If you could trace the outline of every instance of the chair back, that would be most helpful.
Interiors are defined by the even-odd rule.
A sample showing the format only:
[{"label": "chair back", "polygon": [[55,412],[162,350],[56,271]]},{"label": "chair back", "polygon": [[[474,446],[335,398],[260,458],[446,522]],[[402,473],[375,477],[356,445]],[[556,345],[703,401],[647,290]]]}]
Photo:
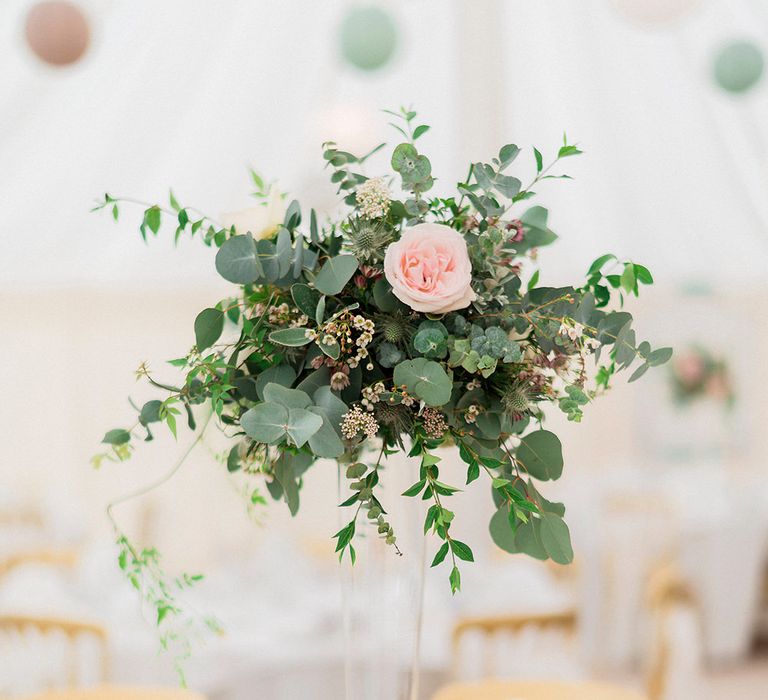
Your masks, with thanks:
[{"label": "chair back", "polygon": [[0,578],[18,568],[28,565],[42,565],[62,569],[71,569],[75,567],[79,558],[77,550],[73,549],[52,549],[44,548],[11,554],[0,561]]},{"label": "chair back", "polygon": [[0,634],[12,635],[21,638],[31,633],[44,636],[53,635],[63,636],[67,645],[67,652],[66,686],[72,688],[78,684],[78,647],[81,640],[88,638],[96,640],[99,648],[99,682],[105,682],[109,674],[108,638],[106,631],[102,626],[90,622],[51,617],[43,617],[23,615],[0,615]]},{"label": "chair back", "polygon": [[[497,636],[504,634],[517,635],[529,629],[534,629],[544,632],[554,630],[558,631],[569,637],[573,636],[577,629],[578,616],[574,608],[557,612],[549,612],[537,614],[519,614],[492,616],[476,616],[459,618],[454,627],[452,635],[452,650],[454,675],[460,667],[460,656],[462,640],[469,633],[480,633],[484,647],[491,644]],[[498,672],[491,663],[495,655],[486,652],[483,656],[486,666],[483,670],[484,676],[491,676]]]},{"label": "chair back", "polygon": [[653,641],[646,685],[646,690],[650,700],[661,700],[665,695],[671,666],[672,648],[670,625],[671,615],[682,607],[697,610],[697,600],[691,588],[674,564],[665,564],[658,567],[650,576],[647,589],[648,604],[654,621]]}]

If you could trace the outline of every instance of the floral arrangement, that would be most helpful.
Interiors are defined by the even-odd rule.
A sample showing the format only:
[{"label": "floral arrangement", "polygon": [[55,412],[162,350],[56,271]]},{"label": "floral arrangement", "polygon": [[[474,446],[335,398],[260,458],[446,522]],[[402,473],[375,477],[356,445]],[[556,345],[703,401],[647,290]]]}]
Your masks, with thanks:
[{"label": "floral arrangement", "polygon": [[681,405],[688,405],[700,399],[708,398],[730,409],[736,398],[726,360],[715,356],[709,351],[699,346],[692,346],[675,358],[674,362],[670,364],[669,374],[672,392],[675,402]]},{"label": "floral arrangement", "polygon": [[[538,284],[537,250],[556,241],[545,208],[527,204],[546,180],[568,177],[552,169],[581,150],[565,139],[548,165],[534,147],[529,185],[508,172],[522,151],[515,144],[504,145],[490,163],[474,162],[454,194],[430,195],[435,183],[429,159],[415,145],[430,127],[417,123],[415,111],[388,112],[402,141],[391,151],[391,172],[364,173],[385,144],[361,158],[326,142],[322,155],[346,207],[341,217],[321,222],[313,209],[308,213],[252,172],[259,205],[218,222],[180,205],[172,193],[169,207],[146,205],[140,227],[141,237],[158,234],[163,221],[172,223],[176,237],[198,237],[216,250],[217,273],[237,287],[237,293],[201,311],[194,321],[195,344],[186,356],[170,361],[183,375],[174,385],[161,382],[143,364],[138,373],[162,393],[139,408],[135,426],[108,431],[96,463],[127,460],[140,439],[151,440],[156,424],[165,424],[175,436],[180,415],[195,429],[195,407],[204,404],[233,443],[225,459],[227,469],[252,479],[251,503],[264,503],[261,487],[295,513],[299,510],[303,474],[319,459],[336,459],[348,482],[350,522],[334,535],[337,554],[355,559],[354,537],[361,527],[371,528],[398,552],[396,523],[390,522],[379,493],[388,455],[401,449],[414,458],[413,485],[402,495],[425,502],[424,531],[438,538],[433,567],[448,559],[450,587],[460,590],[459,561],[473,561],[472,548],[459,538],[460,520],[448,506],[458,487],[441,480],[438,446],[454,446],[466,466],[466,485],[487,478],[497,509],[490,523],[490,535],[501,549],[567,564],[573,555],[562,504],[550,502],[540,492],[540,483],[559,478],[564,465],[559,438],[543,427],[545,408],[553,406],[578,422],[586,405],[607,389],[614,374],[636,364],[630,382],[671,357],[671,349],[638,342],[623,301],[654,280],[646,267],[605,254],[594,261],[580,285],[553,288]],[[121,566],[134,578],[142,568],[142,557],[122,535]],[[176,610],[163,586],[159,586],[158,619]],[[107,195],[97,205],[118,217],[123,200]]]}]

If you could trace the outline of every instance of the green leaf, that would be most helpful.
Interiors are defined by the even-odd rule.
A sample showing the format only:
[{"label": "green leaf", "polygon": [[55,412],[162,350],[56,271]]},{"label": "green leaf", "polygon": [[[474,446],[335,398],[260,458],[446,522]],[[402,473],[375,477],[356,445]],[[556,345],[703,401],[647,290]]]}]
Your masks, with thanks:
[{"label": "green leaf", "polygon": [[258,442],[269,444],[274,444],[280,441],[285,435],[289,419],[288,410],[285,406],[274,403],[263,403],[255,406],[247,411],[241,416],[240,423],[246,434]]},{"label": "green leaf", "polygon": [[635,359],[637,352],[635,346],[636,337],[635,332],[631,327],[631,321],[628,321],[621,329],[616,339],[615,346],[615,359],[617,364],[623,368],[629,366]]},{"label": "green leaf", "polygon": [[400,495],[407,497],[414,497],[420,494],[426,484],[426,480],[423,479],[418,482],[414,484],[405,491]]},{"label": "green leaf", "polygon": [[648,285],[652,285],[654,282],[652,275],[649,270],[645,266],[637,264],[633,264],[635,276],[640,283]]},{"label": "green leaf", "polygon": [[554,433],[546,430],[538,430],[523,437],[514,457],[530,475],[540,480],[555,480],[561,476],[563,467],[562,445]]},{"label": "green leaf", "polygon": [[523,224],[525,228],[525,236],[523,241],[519,244],[515,244],[516,249],[520,250],[535,247],[540,247],[551,244],[557,239],[557,235],[547,227],[548,215],[548,211],[544,208],[540,206],[533,206],[521,215],[520,220]]},{"label": "green leaf", "polygon": [[281,227],[277,235],[275,253],[277,260],[279,271],[279,276],[282,277],[286,275],[291,268],[293,257],[293,251],[291,235],[287,228]]},{"label": "green leaf", "polygon": [[659,366],[669,361],[673,354],[673,349],[670,347],[663,347],[665,348],[660,348],[653,351],[648,355],[647,360],[648,364],[652,366]]},{"label": "green leaf", "polygon": [[415,128],[413,134],[413,140],[415,141],[429,130],[431,126],[425,125],[420,125]]},{"label": "green leaf", "polygon": [[215,264],[218,272],[227,281],[237,284],[251,284],[261,277],[264,271],[257,255],[256,244],[252,237],[243,235],[234,236],[223,243],[216,256]]},{"label": "green leaf", "polygon": [[197,316],[194,323],[194,329],[197,348],[201,352],[215,343],[220,337],[222,333],[224,324],[224,314],[221,310],[213,308],[207,308],[200,312]]},{"label": "green leaf", "polygon": [[405,386],[409,393],[424,401],[429,406],[441,406],[449,401],[452,388],[452,383],[444,369],[439,363],[423,358],[405,361],[397,365],[394,370],[394,383],[399,386]]},{"label": "green leaf", "polygon": [[313,454],[319,457],[334,459],[343,454],[344,450],[344,445],[337,432],[337,429],[329,417],[327,409],[317,406],[310,406],[307,410],[320,416],[323,422],[321,428],[309,438],[308,442]]},{"label": "green leaf", "polygon": [[[339,426],[342,420],[343,415],[348,411],[348,406],[332,392],[329,386],[321,386],[312,395],[313,400],[317,407],[321,408],[334,426]],[[336,427],[337,431],[340,433],[340,428]]]},{"label": "green leaf", "polygon": [[543,168],[543,157],[539,150],[534,147],[533,150],[536,162],[537,174],[542,172]]},{"label": "green leaf", "polygon": [[265,402],[279,404],[287,408],[307,408],[311,403],[311,399],[305,392],[297,389],[290,389],[276,383],[268,383],[264,388],[263,393]]},{"label": "green leaf", "polygon": [[328,367],[324,365],[311,373],[298,384],[296,388],[301,390],[310,395],[314,395],[315,391],[322,386],[326,386],[329,384],[330,376]]},{"label": "green leaf", "polygon": [[541,518],[540,533],[542,543],[547,553],[554,562],[561,564],[570,564],[573,560],[573,552],[571,543],[569,530],[565,522],[559,517],[552,513],[544,513]]},{"label": "green leaf", "polygon": [[450,542],[450,546],[454,554],[461,560],[473,562],[474,560],[473,554],[471,548],[463,542],[453,539]]},{"label": "green leaf", "polygon": [[151,400],[145,403],[142,408],[139,415],[139,421],[143,426],[147,426],[148,424],[161,421],[160,420],[159,412],[162,405],[162,401],[155,399],[156,400]]},{"label": "green leaf", "polygon": [[288,328],[272,331],[269,335],[269,340],[277,344],[290,347],[297,347],[306,345],[312,342],[312,338],[307,337],[306,328]]},{"label": "green leaf", "polygon": [[159,230],[161,222],[161,211],[159,207],[155,205],[147,209],[144,216],[144,222],[154,234],[157,234]]},{"label": "green leaf", "polygon": [[452,594],[454,594],[460,590],[461,584],[460,570],[455,566],[454,566],[449,577],[451,588]]},{"label": "green leaf", "polygon": [[326,261],[315,279],[315,288],[323,294],[332,296],[340,293],[356,271],[358,267],[358,260],[352,255],[339,255]]},{"label": "green leaf", "polygon": [[563,145],[559,150],[558,154],[558,158],[563,158],[576,155],[583,153],[577,146],[573,145]]},{"label": "green leaf", "polygon": [[608,262],[617,259],[615,255],[611,254],[605,254],[594,261],[588,270],[587,277],[597,272]]},{"label": "green leaf", "polygon": [[499,158],[502,170],[513,162],[520,152],[520,148],[514,144],[507,144],[500,149]]},{"label": "green leaf", "polygon": [[260,399],[264,401],[264,388],[270,383],[274,383],[286,387],[290,387],[296,379],[296,373],[294,369],[288,365],[277,365],[268,368],[259,374],[255,383],[255,389]]},{"label": "green leaf", "polygon": [[384,277],[377,279],[373,286],[373,293],[374,301],[379,310],[386,313],[392,312],[396,310],[400,304],[399,300],[394,295],[391,286]]},{"label": "green leaf", "polygon": [[314,317],[321,294],[306,284],[294,284],[291,288],[291,294],[294,301],[299,310],[311,319],[315,318]]},{"label": "green leaf", "polygon": [[438,565],[443,562],[447,554],[449,549],[449,545],[446,540],[441,546],[437,552],[430,566],[434,567]]},{"label": "green leaf", "polygon": [[634,265],[628,262],[625,267],[620,279],[621,286],[628,295],[633,292],[636,283],[635,278]]},{"label": "green leaf", "polygon": [[289,416],[287,430],[289,436],[297,447],[301,447],[316,433],[320,430],[323,424],[323,418],[319,415],[303,408],[291,408],[288,412]]},{"label": "green leaf", "polygon": [[634,382],[640,378],[646,373],[650,366],[647,362],[645,362],[637,368],[629,378],[628,383]]},{"label": "green leaf", "polygon": [[121,445],[129,442],[131,438],[130,432],[123,429],[114,429],[107,432],[102,440],[102,443],[113,445]]},{"label": "green leaf", "polygon": [[240,449],[239,445],[234,445],[230,450],[228,454],[227,461],[227,468],[228,472],[232,473],[237,471],[241,468],[240,457]]},{"label": "green leaf", "polygon": [[335,340],[329,344],[322,342],[322,339],[318,339],[317,345],[323,353],[333,360],[338,360],[341,351],[339,343]]}]

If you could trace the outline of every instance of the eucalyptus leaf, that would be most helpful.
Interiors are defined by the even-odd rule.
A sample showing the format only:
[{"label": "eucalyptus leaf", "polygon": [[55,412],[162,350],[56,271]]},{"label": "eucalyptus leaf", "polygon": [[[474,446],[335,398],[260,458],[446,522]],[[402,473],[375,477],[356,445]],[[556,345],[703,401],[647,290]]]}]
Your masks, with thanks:
[{"label": "eucalyptus leaf", "polygon": [[257,256],[256,244],[252,237],[247,235],[236,235],[224,242],[217,253],[215,261],[216,269],[221,276],[228,281],[237,284],[251,284],[263,276],[264,272],[260,261]]},{"label": "eucalyptus leaf", "polygon": [[206,308],[197,315],[194,324],[194,328],[197,348],[201,352],[215,343],[220,337],[223,331],[224,321],[224,314],[221,310],[213,308]]},{"label": "eucalyptus leaf", "polygon": [[273,331],[269,334],[269,340],[277,344],[292,347],[297,347],[306,345],[312,342],[312,338],[308,337],[307,333],[305,328],[298,327],[294,328],[286,328]]},{"label": "eucalyptus leaf", "polygon": [[405,386],[409,393],[424,401],[429,406],[441,406],[449,401],[452,389],[452,382],[443,368],[439,363],[422,358],[410,359],[397,365],[394,370],[394,383],[399,386]]},{"label": "eucalyptus leaf", "polygon": [[249,409],[241,416],[240,423],[245,433],[256,441],[268,444],[275,444],[284,438],[289,419],[288,410],[285,406],[275,403],[261,403]]},{"label": "eucalyptus leaf", "polygon": [[264,401],[264,389],[268,383],[274,383],[286,387],[290,387],[296,379],[296,373],[294,369],[288,365],[277,365],[268,368],[259,374],[255,382],[255,389],[260,399]]},{"label": "eucalyptus leaf", "polygon": [[515,459],[525,470],[529,474],[538,480],[556,480],[561,476],[563,467],[562,445],[554,433],[546,430],[537,430],[523,437],[515,453]]},{"label": "eucalyptus leaf", "polygon": [[316,290],[305,284],[294,284],[291,288],[291,294],[294,302],[301,312],[311,319],[314,319],[317,306],[321,296]]},{"label": "eucalyptus leaf", "polygon": [[343,290],[348,281],[352,278],[358,267],[358,260],[352,255],[339,255],[326,261],[315,279],[315,288],[323,294],[331,296],[338,294]]},{"label": "eucalyptus leaf", "polygon": [[279,404],[287,408],[305,408],[311,404],[311,399],[306,393],[298,389],[291,389],[276,383],[269,383],[264,387],[263,394],[266,402]]},{"label": "eucalyptus leaf", "polygon": [[570,564],[573,560],[573,552],[571,543],[569,530],[565,522],[558,516],[552,513],[544,513],[541,518],[540,523],[540,531],[541,541],[547,553],[552,560],[560,564]]},{"label": "eucalyptus leaf", "polygon": [[288,419],[287,432],[294,444],[298,447],[302,447],[313,435],[319,431],[323,424],[322,417],[303,408],[292,408],[288,410]]}]

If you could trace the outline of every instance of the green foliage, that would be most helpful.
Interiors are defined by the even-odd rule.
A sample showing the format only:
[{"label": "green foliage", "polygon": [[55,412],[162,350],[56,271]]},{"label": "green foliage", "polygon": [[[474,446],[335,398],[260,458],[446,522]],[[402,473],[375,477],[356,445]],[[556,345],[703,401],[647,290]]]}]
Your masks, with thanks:
[{"label": "green foliage", "polygon": [[394,368],[393,380],[396,385],[405,387],[407,391],[431,406],[441,406],[449,400],[452,388],[451,380],[440,363],[421,358],[404,361]]},{"label": "green foliage", "polygon": [[196,345],[199,351],[203,351],[216,343],[222,334],[224,325],[224,314],[221,310],[213,308],[206,308],[195,319],[194,326]]},{"label": "green foliage", "polygon": [[[227,298],[199,313],[194,321],[195,345],[169,363],[178,376],[165,382],[142,364],[136,375],[159,393],[139,407],[133,427],[108,431],[93,465],[123,462],[158,429],[166,429],[182,442],[185,426],[196,431],[196,415],[207,409],[233,445],[220,457],[221,469],[240,483],[248,510],[264,501],[262,490],[297,514],[305,472],[320,458],[335,459],[348,479],[348,494],[340,506],[350,510],[349,522],[335,534],[337,552],[355,562],[354,538],[367,526],[399,553],[393,526],[379,498],[379,472],[385,456],[407,448],[420,466],[404,496],[425,507],[424,532],[437,538],[432,566],[445,564],[453,593],[462,585],[459,565],[475,560],[471,547],[456,536],[455,512],[448,507],[458,488],[441,480],[438,446],[454,444],[466,466],[466,485],[487,480],[496,509],[490,524],[491,539],[505,551],[566,563],[574,557],[562,504],[546,501],[534,484],[559,478],[565,465],[559,438],[543,427],[547,406],[555,406],[575,423],[621,371],[634,381],[671,358],[672,350],[641,340],[624,305],[655,279],[645,266],[607,254],[591,263],[582,286],[544,287],[535,251],[558,240],[545,207],[527,202],[550,180],[569,177],[555,168],[582,150],[565,140],[548,159],[535,147],[523,158],[517,144],[505,144],[489,162],[474,162],[454,193],[428,197],[436,179],[421,140],[430,130],[411,108],[388,112],[400,141],[389,153],[390,171],[368,170],[378,179],[370,183],[363,167],[385,144],[360,157],[325,142],[322,157],[347,211],[327,221],[292,199],[266,239],[237,234],[180,202],[172,191],[162,204],[140,203],[138,232],[145,240],[169,228],[177,240],[196,237],[216,249],[216,272],[238,287]],[[421,221],[460,231],[471,267],[471,300],[462,308],[431,314],[416,311],[395,294],[383,265],[389,245]],[[126,550],[124,565],[135,576],[155,566],[155,555]],[[417,284],[430,289],[432,272],[442,264],[440,256],[422,269],[415,257],[409,261]],[[106,194],[95,206],[117,220],[131,201]],[[251,170],[255,198],[263,200],[276,192],[269,182]],[[163,625],[178,615],[174,604],[160,595],[157,618]],[[381,448],[375,463],[366,452],[374,445]],[[401,202],[392,190],[396,180],[405,193]]]}]

